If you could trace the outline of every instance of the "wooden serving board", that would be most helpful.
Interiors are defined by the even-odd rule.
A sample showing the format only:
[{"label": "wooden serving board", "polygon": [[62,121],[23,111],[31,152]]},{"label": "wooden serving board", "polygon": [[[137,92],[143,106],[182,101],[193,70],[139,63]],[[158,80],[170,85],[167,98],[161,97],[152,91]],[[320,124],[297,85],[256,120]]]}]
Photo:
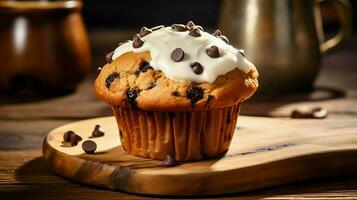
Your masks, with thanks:
[{"label": "wooden serving board", "polygon": [[65,131],[72,130],[85,138],[91,133],[95,124],[100,124],[107,132],[105,137],[115,137],[117,133],[117,126],[114,117],[99,118],[81,121],[59,127],[49,133],[43,143],[43,153],[51,168],[59,175],[84,184],[134,193],[157,195],[206,195],[231,193],[263,188],[316,177],[325,177],[357,172],[357,119],[332,119],[316,120],[304,119],[300,120],[294,119],[280,119],[257,117],[249,117],[239,116],[238,125],[230,149],[224,157],[219,159],[197,162],[182,163],[175,167],[164,167],[161,161],[151,160],[129,155],[121,148],[119,140],[113,148],[106,150],[102,150],[95,155],[80,154],[80,145],[76,147],[79,155],[70,155],[54,148],[55,142],[59,142]]}]

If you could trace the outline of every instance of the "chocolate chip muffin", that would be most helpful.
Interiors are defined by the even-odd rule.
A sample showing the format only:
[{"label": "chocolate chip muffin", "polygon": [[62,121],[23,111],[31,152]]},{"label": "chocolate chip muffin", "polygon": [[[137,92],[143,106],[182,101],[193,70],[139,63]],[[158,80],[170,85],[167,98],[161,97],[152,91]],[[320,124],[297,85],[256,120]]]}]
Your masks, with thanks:
[{"label": "chocolate chip muffin", "polygon": [[103,66],[95,82],[95,92],[99,98],[111,105],[118,124],[120,137],[124,149],[130,154],[153,159],[163,160],[169,155],[179,161],[199,160],[222,156],[228,150],[235,128],[241,104],[255,92],[258,86],[258,73],[254,65],[246,59],[243,51],[236,49],[228,43],[228,39],[218,30],[211,34],[204,32],[203,28],[190,21],[186,25],[180,24],[174,24],[170,27],[158,26],[150,29],[143,27],[138,34],[134,35],[133,40],[122,43],[112,52],[107,55],[107,64]]}]

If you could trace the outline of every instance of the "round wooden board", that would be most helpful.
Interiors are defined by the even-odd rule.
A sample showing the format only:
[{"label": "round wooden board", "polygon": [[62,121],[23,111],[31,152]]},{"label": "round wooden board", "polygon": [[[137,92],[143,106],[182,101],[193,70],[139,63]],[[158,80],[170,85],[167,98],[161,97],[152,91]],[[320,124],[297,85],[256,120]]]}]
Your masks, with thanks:
[{"label": "round wooden board", "polygon": [[[230,149],[223,158],[207,161],[182,163],[174,167],[164,167],[161,161],[151,160],[129,155],[120,147],[120,140],[114,147],[92,155],[85,154],[71,155],[54,146],[55,142],[59,142],[64,132],[72,130],[86,139],[96,124],[100,124],[107,132],[105,137],[113,137],[118,134],[116,122],[114,117],[108,117],[85,120],[65,125],[57,128],[48,133],[43,145],[43,154],[53,170],[59,175],[84,184],[134,193],[157,195],[205,195],[233,193],[272,186],[315,177],[330,176],[348,173],[355,173],[357,168],[357,119],[332,120],[328,119],[322,120],[297,120],[239,116],[238,125]],[[80,142],[76,148],[80,149]]]}]

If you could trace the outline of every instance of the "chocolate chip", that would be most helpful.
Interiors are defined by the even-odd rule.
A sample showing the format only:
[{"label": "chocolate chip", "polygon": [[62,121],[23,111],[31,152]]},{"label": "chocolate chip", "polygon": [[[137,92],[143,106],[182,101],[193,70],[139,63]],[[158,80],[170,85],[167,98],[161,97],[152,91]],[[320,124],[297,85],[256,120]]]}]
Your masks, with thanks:
[{"label": "chocolate chip", "polygon": [[166,167],[172,167],[177,165],[177,163],[175,157],[171,156],[172,155],[167,155],[165,160],[163,161],[163,165]]},{"label": "chocolate chip", "polygon": [[186,92],[187,94],[187,98],[191,100],[191,105],[194,106],[194,104],[198,101],[203,98],[204,92],[202,88],[194,86],[190,87],[189,87]]},{"label": "chocolate chip", "polygon": [[151,30],[154,31],[158,30],[165,27],[163,26],[165,25],[157,25],[159,26],[152,27]]},{"label": "chocolate chip", "polygon": [[137,104],[136,99],[139,95],[139,94],[141,91],[140,89],[136,88],[131,88],[133,89],[128,89],[126,93],[126,99],[129,104],[134,108],[137,108]]},{"label": "chocolate chip", "polygon": [[143,37],[153,32],[152,30],[147,28],[147,26],[146,28],[145,26],[141,28],[140,31],[139,36],[142,37]]},{"label": "chocolate chip", "polygon": [[173,96],[180,96],[180,93],[178,91],[174,91],[170,94]]},{"label": "chocolate chip", "polygon": [[102,68],[100,67],[98,67],[96,71],[97,73],[97,75],[101,72]]},{"label": "chocolate chip", "polygon": [[222,33],[221,32],[218,28],[212,35],[218,37],[219,35],[220,37]]},{"label": "chocolate chip", "polygon": [[133,42],[132,46],[135,48],[138,48],[142,46],[144,42],[139,35],[140,34],[135,34],[133,38]]},{"label": "chocolate chip", "polygon": [[191,29],[196,25],[191,21],[189,21],[188,23],[187,21],[186,28],[190,30]]},{"label": "chocolate chip", "polygon": [[219,38],[222,39],[225,43],[229,44],[229,41],[227,37],[223,35],[220,35]]},{"label": "chocolate chip", "polygon": [[112,83],[119,75],[119,73],[115,72],[114,72],[106,78],[105,83],[106,87],[109,89]]},{"label": "chocolate chip", "polygon": [[220,55],[218,47],[213,45],[214,46],[209,47],[211,48],[206,49],[206,51],[207,55],[211,57],[212,58],[218,58]]},{"label": "chocolate chip", "polygon": [[201,36],[200,31],[200,29],[196,27],[192,28],[189,32],[189,35],[195,37],[200,37]]},{"label": "chocolate chip", "polygon": [[149,62],[145,61],[144,61],[140,63],[139,67],[134,73],[137,77],[141,72],[144,73],[148,71],[150,69],[154,69],[150,66]]},{"label": "chocolate chip", "polygon": [[314,108],[306,111],[298,110],[294,110],[291,114],[291,118],[304,119],[322,119],[326,118],[328,114],[327,110],[326,110],[322,108]]},{"label": "chocolate chip", "polygon": [[146,88],[146,90],[149,90],[155,87],[156,85],[156,83],[154,82],[150,84],[149,87]]},{"label": "chocolate chip", "polygon": [[171,27],[174,31],[183,32],[187,30],[186,26],[182,24],[172,24]]},{"label": "chocolate chip", "polygon": [[96,125],[93,131],[92,132],[91,138],[92,136],[92,138],[95,137],[101,137],[105,135],[105,133],[103,129],[102,129],[100,125]]},{"label": "chocolate chip", "polygon": [[246,56],[244,52],[244,50],[238,50],[238,51],[243,57],[247,57]]},{"label": "chocolate chip", "polygon": [[85,152],[85,153],[89,154],[93,154],[97,148],[97,144],[93,141],[91,140],[87,140],[82,143],[82,148]]},{"label": "chocolate chip", "polygon": [[184,52],[181,48],[177,48],[173,50],[171,54],[171,59],[176,62],[182,61],[184,57],[185,53]]},{"label": "chocolate chip", "polygon": [[203,67],[200,63],[196,62],[192,63],[191,62],[190,66],[195,74],[201,74],[203,71]]},{"label": "chocolate chip", "polygon": [[111,63],[113,61],[112,58],[113,54],[114,56],[114,51],[111,52],[106,55],[106,61],[107,63]]},{"label": "chocolate chip", "polygon": [[214,99],[215,99],[215,97],[211,95],[208,95],[207,100],[207,104]]},{"label": "chocolate chip", "polygon": [[70,143],[72,147],[73,146],[74,146],[78,144],[78,142],[82,140],[82,138],[74,132],[70,130],[71,131],[66,131],[68,132],[64,133],[63,137],[63,141],[66,142]]},{"label": "chocolate chip", "polygon": [[70,136],[70,144],[73,146],[77,145],[79,141],[83,140],[81,139],[83,138],[76,134],[70,134],[69,138]]},{"label": "chocolate chip", "polygon": [[74,132],[70,130],[70,131],[65,132],[63,136],[63,141],[66,142],[70,142],[70,134],[76,134]]}]

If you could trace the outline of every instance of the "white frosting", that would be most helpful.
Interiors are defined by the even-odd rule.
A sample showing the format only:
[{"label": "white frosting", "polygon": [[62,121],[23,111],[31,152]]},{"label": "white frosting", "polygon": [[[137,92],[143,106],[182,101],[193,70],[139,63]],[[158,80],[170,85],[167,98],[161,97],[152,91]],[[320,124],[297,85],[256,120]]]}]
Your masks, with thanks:
[{"label": "white frosting", "polygon": [[[246,73],[255,66],[247,60],[239,51],[232,46],[226,43],[221,39],[214,36],[206,32],[201,31],[201,36],[197,37],[190,36],[188,31],[181,32],[175,31],[170,27],[166,27],[155,31],[141,38],[144,42],[142,46],[138,48],[132,48],[132,40],[122,45],[115,49],[112,59],[114,60],[121,55],[127,52],[142,53],[140,52],[150,51],[151,57],[150,65],[156,70],[161,70],[167,78],[177,81],[207,82],[210,83],[214,82],[217,77],[231,71],[236,68]],[[185,53],[183,61],[175,62],[171,59],[171,52],[177,48],[182,48]],[[218,58],[212,58],[206,54],[206,50],[212,46],[214,45],[218,47],[220,55]],[[203,73],[199,74],[195,74],[189,65],[194,62],[199,62],[204,68]]]}]

